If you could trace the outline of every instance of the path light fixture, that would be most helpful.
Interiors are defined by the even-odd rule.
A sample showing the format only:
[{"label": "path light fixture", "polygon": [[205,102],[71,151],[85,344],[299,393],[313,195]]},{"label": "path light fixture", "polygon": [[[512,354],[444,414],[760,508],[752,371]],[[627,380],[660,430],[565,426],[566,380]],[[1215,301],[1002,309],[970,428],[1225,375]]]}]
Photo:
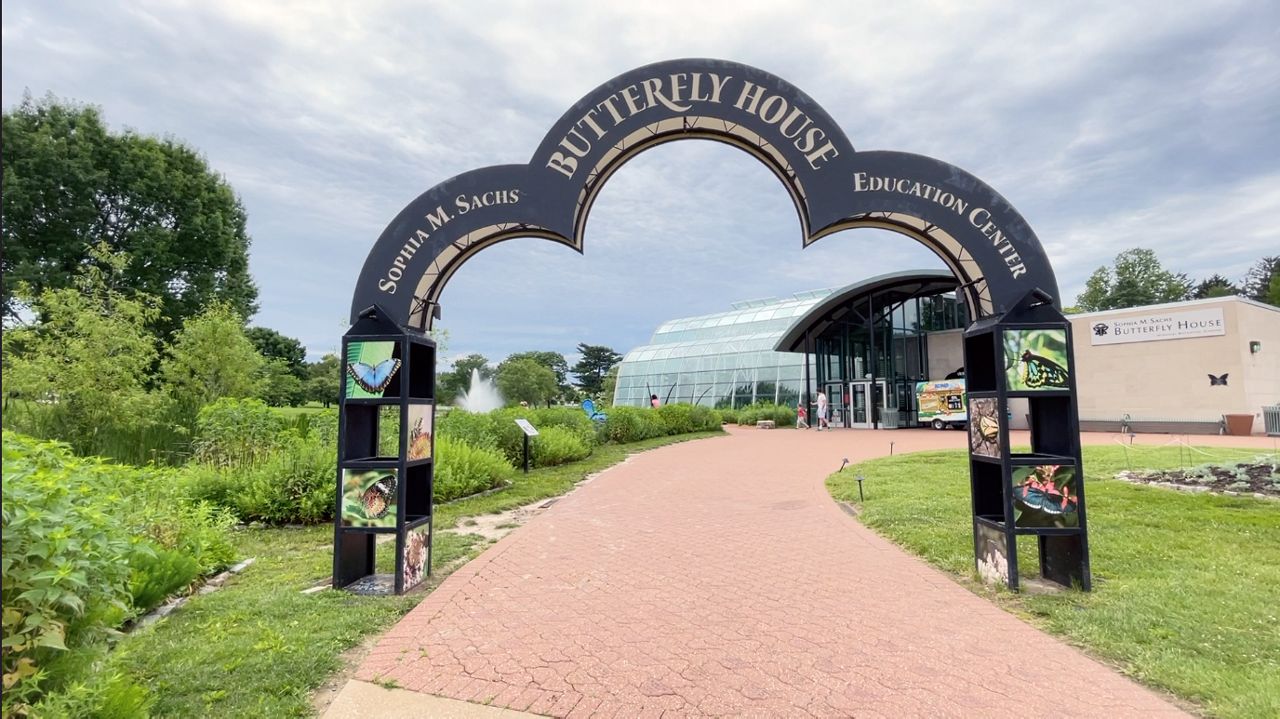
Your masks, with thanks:
[{"label": "path light fixture", "polygon": [[843,458],[841,467],[840,467],[838,471],[842,471],[849,462],[849,458]]},{"label": "path light fixture", "polygon": [[858,483],[859,489],[859,494],[860,502],[864,502],[863,485],[865,478],[863,475],[859,474],[855,478]]}]

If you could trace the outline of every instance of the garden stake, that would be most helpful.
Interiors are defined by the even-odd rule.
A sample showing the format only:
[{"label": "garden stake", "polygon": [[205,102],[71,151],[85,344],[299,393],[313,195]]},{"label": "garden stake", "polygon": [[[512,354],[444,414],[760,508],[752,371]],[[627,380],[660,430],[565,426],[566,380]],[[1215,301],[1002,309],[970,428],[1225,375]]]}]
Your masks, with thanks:
[{"label": "garden stake", "polygon": [[864,503],[863,486],[864,476],[859,474],[855,478],[858,483],[859,489],[859,493],[860,503]]}]

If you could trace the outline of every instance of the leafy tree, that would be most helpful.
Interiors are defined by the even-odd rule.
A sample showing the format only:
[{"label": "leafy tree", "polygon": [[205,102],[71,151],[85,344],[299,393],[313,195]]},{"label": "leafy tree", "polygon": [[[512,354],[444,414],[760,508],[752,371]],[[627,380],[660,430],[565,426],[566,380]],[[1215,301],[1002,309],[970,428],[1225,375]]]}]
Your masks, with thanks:
[{"label": "leafy tree", "polygon": [[[145,326],[158,314],[157,302],[145,296],[131,297],[116,289],[118,278],[125,273],[129,260],[124,254],[111,254],[103,244],[91,249],[92,261],[76,271],[72,288],[47,288],[33,296],[29,285],[16,288],[14,297],[34,311],[37,319],[31,324],[12,327],[3,333],[3,390],[5,397],[25,400],[24,407],[38,413],[42,426],[23,426],[23,430],[68,442],[80,454],[103,450],[98,440],[112,429],[144,428],[156,420],[158,399],[147,390],[146,381],[157,354],[155,342]],[[12,426],[11,408],[6,400],[6,425]]]},{"label": "leafy tree", "polygon": [[260,391],[261,370],[265,360],[245,335],[241,316],[228,305],[216,303],[204,312],[184,322],[161,366],[161,375],[183,418],[192,421],[200,408],[222,397],[236,398],[257,397]]},{"label": "leafy tree", "polygon": [[505,361],[499,365],[496,376],[496,382],[499,390],[508,402],[527,402],[531,405],[550,402],[558,392],[554,372],[531,359],[518,359]]},{"label": "leafy tree", "polygon": [[1225,277],[1219,274],[1215,274],[1201,281],[1191,293],[1191,299],[1201,299],[1230,296],[1240,294],[1240,290],[1236,287]]},{"label": "leafy tree", "polygon": [[566,359],[561,353],[550,351],[529,351],[511,354],[506,361],[518,359],[530,359],[549,369],[554,373],[559,391],[558,395],[562,397],[569,394],[571,389],[567,376],[569,369]]},{"label": "leafy tree", "polygon": [[585,343],[579,343],[577,349],[582,358],[572,368],[573,373],[578,376],[578,385],[585,393],[595,396],[600,395],[605,375],[611,367],[621,361],[622,356],[606,346],[589,345]]},{"label": "leafy tree", "polygon": [[442,402],[451,402],[469,388],[472,371],[478,371],[481,379],[492,379],[494,375],[494,369],[488,365],[488,361],[483,355],[473,353],[454,362],[452,371],[439,373],[437,377],[437,399]]},{"label": "leafy tree", "polygon": [[341,391],[342,366],[337,355],[331,353],[323,356],[319,362],[307,364],[306,396],[309,401],[321,402],[326,409],[339,400]]},{"label": "leafy tree", "polygon": [[73,288],[78,267],[97,260],[88,248],[103,242],[114,252],[126,252],[133,259],[122,272],[108,271],[116,287],[160,298],[162,311],[148,318],[150,329],[167,338],[187,319],[215,300],[226,303],[244,317],[253,314],[257,292],[248,272],[248,239],[245,212],[230,186],[192,149],[176,141],[142,136],[130,131],[111,133],[95,107],[64,103],[50,95],[39,102],[26,97],[16,109],[3,115],[0,152],[4,158],[2,195],[4,222],[0,232],[5,250],[0,265],[4,277],[3,312],[13,318],[19,310],[11,291],[17,282],[29,283],[35,296],[47,289]]},{"label": "leafy tree", "polygon": [[1242,294],[1250,299],[1280,307],[1280,256],[1262,257],[1247,273],[1242,283]]},{"label": "leafy tree", "polygon": [[606,404],[612,404],[614,398],[619,367],[619,365],[615,365],[608,370],[602,383],[601,398]]},{"label": "leafy tree", "polygon": [[285,361],[277,358],[266,358],[259,370],[257,381],[259,398],[271,407],[299,406],[307,402],[307,394],[304,382]]},{"label": "leafy tree", "polygon": [[292,373],[300,380],[306,378],[306,350],[299,340],[286,336],[272,329],[263,327],[250,327],[245,332],[246,336],[261,355],[269,360],[277,359],[283,362],[288,369]]},{"label": "leafy tree", "polygon": [[1115,259],[1113,268],[1099,267],[1086,282],[1086,289],[1077,299],[1076,303],[1083,311],[1093,311],[1123,308],[1185,300],[1191,294],[1191,283],[1184,274],[1176,274],[1164,269],[1152,249],[1134,248],[1120,253]]}]

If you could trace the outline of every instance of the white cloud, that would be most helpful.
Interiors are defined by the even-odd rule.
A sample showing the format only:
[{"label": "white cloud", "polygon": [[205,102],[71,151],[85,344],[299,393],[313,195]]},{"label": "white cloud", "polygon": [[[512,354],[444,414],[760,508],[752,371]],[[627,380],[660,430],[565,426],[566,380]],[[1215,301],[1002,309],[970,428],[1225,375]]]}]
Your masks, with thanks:
[{"label": "white cloud", "polygon": [[[719,57],[758,66],[787,79],[818,100],[860,149],[894,149],[936,156],[979,175],[1018,206],[1044,242],[1069,300],[1091,270],[1129,246],[1151,246],[1171,268],[1199,277],[1218,272],[1235,276],[1257,256],[1278,251],[1280,106],[1280,4],[1255,2],[1131,3],[855,3],[664,0],[646,3],[372,2],[138,2],[87,4],[6,2],[3,20],[3,103],[15,105],[23,88],[100,104],[109,123],[180,138],[202,151],[243,196],[254,240],[251,265],[262,291],[259,322],[299,337],[316,353],[333,348],[358,270],[371,243],[405,203],[434,184],[478,166],[524,162],[558,117],[599,83],[642,64],[679,57]],[[454,349],[491,356],[534,347],[570,352],[579,340],[625,348],[644,342],[660,320],[723,309],[738,299],[844,284],[884,271],[939,264],[927,251],[897,235],[861,231],[830,237],[801,252],[796,212],[775,177],[745,154],[710,143],[676,143],[645,152],[611,179],[594,206],[583,256],[543,241],[510,241],[480,254],[458,273],[442,299]]]}]

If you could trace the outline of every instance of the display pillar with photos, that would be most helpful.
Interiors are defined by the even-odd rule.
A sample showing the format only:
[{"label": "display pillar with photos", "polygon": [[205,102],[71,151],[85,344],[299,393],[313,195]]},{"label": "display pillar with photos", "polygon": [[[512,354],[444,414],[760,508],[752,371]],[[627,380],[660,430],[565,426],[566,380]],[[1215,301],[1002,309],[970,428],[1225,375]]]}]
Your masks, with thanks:
[{"label": "display pillar with photos", "polygon": [[[423,333],[397,325],[376,305],[364,311],[343,338],[341,395],[339,401],[338,458],[334,547],[333,586],[369,595],[407,592],[430,575],[432,554],[436,343]],[[379,535],[394,535],[394,572],[377,573],[375,558]]]},{"label": "display pillar with photos", "polygon": [[[1037,290],[1029,293],[1004,314],[983,318],[971,324],[963,336],[969,416],[969,458],[975,561],[983,581],[1019,589],[1018,536],[1033,536],[1038,550],[1040,578],[1050,582],[1087,591],[1091,589],[1084,483],[1079,430],[1075,371],[1070,323],[1045,293]],[[1009,400],[1026,397],[1029,406],[1030,448],[1013,448],[1010,441]]]}]

